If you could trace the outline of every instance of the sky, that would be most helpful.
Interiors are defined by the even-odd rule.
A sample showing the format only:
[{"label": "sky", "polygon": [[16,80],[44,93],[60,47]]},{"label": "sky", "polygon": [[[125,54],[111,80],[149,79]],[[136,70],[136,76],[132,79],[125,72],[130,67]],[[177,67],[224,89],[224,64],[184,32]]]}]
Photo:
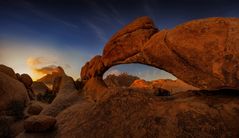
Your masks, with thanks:
[{"label": "sky", "polygon": [[[148,16],[152,18],[159,29],[171,29],[177,25],[194,19],[212,17],[239,17],[239,3],[235,0],[146,0],[0,0],[0,64],[4,64],[13,68],[17,73],[28,73],[35,79],[39,78],[44,75],[44,70],[58,66],[62,66],[67,74],[76,79],[80,77],[80,71],[82,66],[95,55],[101,54],[104,46],[108,39],[122,27],[136,18],[142,16]],[[112,73],[117,74],[124,72],[141,77],[147,80],[165,78],[176,79],[173,75],[158,69],[144,65],[136,64],[130,64],[128,65],[119,65],[111,68],[106,74]]]}]

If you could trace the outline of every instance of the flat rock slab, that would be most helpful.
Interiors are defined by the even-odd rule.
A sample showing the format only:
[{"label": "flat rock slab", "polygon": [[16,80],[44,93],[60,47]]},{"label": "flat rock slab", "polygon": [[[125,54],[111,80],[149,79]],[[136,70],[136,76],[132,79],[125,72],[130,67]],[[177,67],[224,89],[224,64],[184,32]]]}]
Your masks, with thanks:
[{"label": "flat rock slab", "polygon": [[27,133],[28,132],[43,132],[48,131],[53,129],[56,123],[56,119],[53,117],[48,116],[44,115],[35,115],[33,116],[32,116],[28,118],[24,121],[24,127]]}]

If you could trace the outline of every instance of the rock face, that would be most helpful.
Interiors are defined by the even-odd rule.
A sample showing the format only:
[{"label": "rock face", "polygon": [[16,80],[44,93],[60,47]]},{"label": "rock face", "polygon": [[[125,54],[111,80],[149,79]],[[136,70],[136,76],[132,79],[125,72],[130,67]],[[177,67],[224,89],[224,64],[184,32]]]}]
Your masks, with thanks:
[{"label": "rock face", "polygon": [[153,86],[149,84],[151,83],[144,80],[139,79],[137,80],[136,80],[132,83],[130,87],[134,88],[147,89],[153,89]]},{"label": "rock face", "polygon": [[160,80],[156,80],[152,81],[152,85],[155,87],[159,87],[167,90],[171,92],[172,93],[180,92],[184,92],[190,90],[199,90],[199,88],[197,88],[186,83],[178,79],[177,80],[161,79]]},{"label": "rock face", "polygon": [[134,88],[146,91],[146,92],[151,93],[157,96],[169,96],[171,95],[170,91],[161,87],[159,86],[161,85],[153,85],[153,83],[148,81],[142,80],[138,79],[140,80],[136,80],[131,84],[130,88]]},{"label": "rock face", "polygon": [[44,115],[54,116],[54,117],[63,110],[68,107],[75,103],[82,98],[78,95],[78,91],[75,86],[74,81],[71,77],[66,76],[62,76],[61,81],[60,79],[59,91],[57,95],[50,105],[42,110],[41,114]]},{"label": "rock face", "polygon": [[29,98],[27,94],[27,91],[25,87],[22,83],[6,74],[0,72],[0,107],[0,111],[6,110],[9,107],[13,106],[13,103],[17,103],[16,107],[17,106],[20,104],[24,106],[25,105],[29,102]]},{"label": "rock face", "polygon": [[17,79],[17,77],[13,69],[2,64],[0,64],[0,72],[1,72],[15,79]]},{"label": "rock face", "polygon": [[41,112],[43,108],[40,104],[35,103],[31,103],[33,104],[29,105],[27,112],[28,114],[33,115],[37,115]]},{"label": "rock face", "polygon": [[182,81],[178,79],[176,80],[161,79],[159,80],[150,81],[140,80],[136,80],[132,83],[130,87],[134,88],[147,89],[154,89],[161,88],[171,92],[172,93],[182,92],[190,90],[199,90],[199,89],[190,85],[185,83]]},{"label": "rock face", "polygon": [[27,87],[25,88],[30,88],[33,82],[31,78],[28,74],[21,74],[20,79],[20,81]]},{"label": "rock face", "polygon": [[150,18],[146,17],[141,17],[126,26],[112,37],[108,43],[106,45],[103,52],[103,56],[97,55],[99,56],[96,56],[82,68],[81,75],[81,79],[90,79],[91,77],[102,76],[103,73],[109,68],[114,65],[120,64],[121,63],[126,59],[136,54],[140,51],[141,51],[141,47],[143,47],[144,43],[148,41],[152,35],[158,31],[155,27],[153,22]]},{"label": "rock face", "polygon": [[52,93],[56,94],[57,93],[58,93],[60,88],[61,82],[62,77],[56,77],[53,82],[52,91]]},{"label": "rock face", "polygon": [[[172,96],[163,97],[159,96],[155,96],[135,90],[111,88],[107,90],[117,91],[104,101],[96,104],[83,99],[80,102],[69,107],[56,116],[57,121],[56,125],[58,129],[44,137],[86,137],[92,138],[97,137],[101,138],[110,137],[161,137],[165,138],[172,137],[238,137],[239,135],[238,128],[239,130],[239,98],[238,91],[229,91],[225,92],[215,91],[209,92],[211,91],[202,92],[204,91],[183,92]],[[41,136],[38,132],[29,136],[30,137],[34,137]]]},{"label": "rock face", "polygon": [[210,18],[191,21],[178,26],[170,30],[164,30],[158,31],[155,27],[152,20],[147,17],[142,17],[137,19],[116,33],[105,46],[102,57],[99,55],[95,57],[82,68],[81,77],[84,81],[94,77],[100,77],[111,67],[118,64],[139,63],[149,65],[166,71],[172,74],[181,80],[196,87],[203,89],[234,88],[239,89],[239,68],[238,64],[239,62],[239,41],[239,18]]},{"label": "rock face", "polygon": [[52,117],[44,115],[38,115],[36,116],[32,116],[28,118],[24,121],[24,127],[27,133],[28,132],[44,132],[49,130],[53,128],[54,128],[56,121],[56,119]]}]

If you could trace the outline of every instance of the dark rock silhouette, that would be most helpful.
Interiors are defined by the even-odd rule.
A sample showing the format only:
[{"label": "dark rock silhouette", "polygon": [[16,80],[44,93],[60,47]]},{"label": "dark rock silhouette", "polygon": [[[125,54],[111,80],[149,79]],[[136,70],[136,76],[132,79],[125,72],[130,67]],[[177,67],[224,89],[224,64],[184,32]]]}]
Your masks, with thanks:
[{"label": "dark rock silhouette", "polygon": [[44,132],[54,128],[56,121],[56,119],[52,117],[44,115],[35,115],[33,116],[32,116],[28,118],[24,121],[24,127],[27,133],[28,132]]},{"label": "dark rock silhouette", "polygon": [[16,75],[19,81],[23,83],[25,86],[27,90],[29,98],[31,99],[29,100],[33,100],[36,99],[35,95],[34,94],[31,85],[32,87],[33,82],[32,78],[27,74],[21,74],[21,75],[17,73]]},{"label": "dark rock silhouette", "polygon": [[20,81],[27,87],[25,88],[30,88],[33,82],[31,78],[28,74],[21,74],[20,77]]},{"label": "dark rock silhouette", "polygon": [[152,20],[147,17],[141,17],[126,26],[115,34],[106,45],[102,56],[99,55],[95,57],[82,68],[81,77],[84,80],[88,80],[95,77],[100,77],[111,67],[118,64],[136,63],[140,63],[156,67],[157,68],[162,69],[174,75],[185,82],[202,89],[232,88],[239,89],[238,65],[238,43],[237,43],[239,31],[239,19],[235,18],[210,18],[191,21],[178,26],[170,30],[164,30],[158,31],[155,27]]},{"label": "dark rock silhouette", "polygon": [[15,79],[17,79],[17,77],[13,69],[9,67],[2,64],[0,64],[0,72],[1,72]]}]

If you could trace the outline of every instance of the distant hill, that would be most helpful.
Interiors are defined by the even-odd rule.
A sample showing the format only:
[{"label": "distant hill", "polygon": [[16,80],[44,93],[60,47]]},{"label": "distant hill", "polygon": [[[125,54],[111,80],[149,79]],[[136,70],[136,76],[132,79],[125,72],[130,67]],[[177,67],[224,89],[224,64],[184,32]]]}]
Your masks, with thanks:
[{"label": "distant hill", "polygon": [[158,80],[150,81],[140,80],[136,80],[132,83],[130,87],[141,88],[151,89],[158,88],[162,88],[167,90],[173,93],[185,91],[192,90],[199,90],[199,89],[186,83],[181,80],[177,79],[177,80],[164,79],[160,79]]},{"label": "distant hill", "polygon": [[108,75],[104,80],[107,86],[110,87],[129,87],[135,80],[139,79],[139,77],[127,74],[128,73],[123,73],[119,75],[112,74]]},{"label": "distant hill", "polygon": [[66,75],[62,67],[58,66],[52,73],[53,74],[47,74],[41,78],[36,81],[38,82],[42,82],[46,84],[49,88],[52,88],[52,86],[56,77],[60,77],[61,76]]}]

